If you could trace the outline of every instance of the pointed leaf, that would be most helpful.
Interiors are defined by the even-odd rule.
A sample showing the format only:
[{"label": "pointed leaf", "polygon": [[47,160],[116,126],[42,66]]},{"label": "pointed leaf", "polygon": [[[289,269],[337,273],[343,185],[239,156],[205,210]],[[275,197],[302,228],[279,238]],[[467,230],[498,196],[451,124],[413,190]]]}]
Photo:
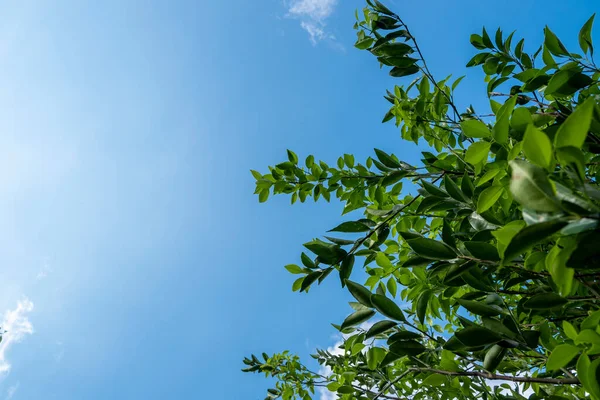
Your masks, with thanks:
[{"label": "pointed leaf", "polygon": [[371,294],[371,302],[376,309],[382,314],[387,317],[399,321],[404,321],[406,320],[401,310],[396,303],[385,296],[378,294]]},{"label": "pointed leaf", "polygon": [[371,292],[365,287],[355,282],[346,279],[346,284],[351,295],[360,303],[367,307],[373,307],[371,300]]},{"label": "pointed leaf", "polygon": [[388,320],[382,320],[384,321],[379,321],[372,326],[367,332],[366,335],[366,339],[368,339],[375,336],[385,332],[396,326],[397,324],[396,322]]},{"label": "pointed leaf", "polygon": [[344,330],[346,328],[358,325],[366,321],[375,315],[375,311],[369,309],[360,310],[355,312],[347,317],[344,321],[341,326],[341,330]]},{"label": "pointed leaf", "polygon": [[510,187],[511,192],[515,200],[526,207],[538,211],[552,212],[560,210],[553,188],[544,169],[520,160],[514,160],[509,162],[512,169],[512,177]]},{"label": "pointed leaf", "polygon": [[510,261],[532,247],[536,244],[546,239],[567,225],[567,222],[562,220],[552,220],[527,226],[519,231],[512,239],[504,252],[504,261]]},{"label": "pointed leaf", "polygon": [[461,122],[461,127],[463,132],[467,137],[476,138],[486,138],[491,136],[491,132],[489,128],[482,122],[478,120],[466,120]]}]

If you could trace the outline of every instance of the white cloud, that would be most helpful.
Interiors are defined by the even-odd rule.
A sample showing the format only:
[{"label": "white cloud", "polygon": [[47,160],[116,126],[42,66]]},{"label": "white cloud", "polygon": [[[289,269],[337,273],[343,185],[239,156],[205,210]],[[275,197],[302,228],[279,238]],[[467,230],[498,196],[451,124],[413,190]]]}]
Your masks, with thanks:
[{"label": "white cloud", "polygon": [[291,0],[288,4],[288,16],[300,20],[301,27],[308,32],[311,42],[315,45],[320,41],[327,39],[335,42],[335,36],[330,33],[326,30],[326,21],[334,11],[337,4],[338,0]]},{"label": "white cloud", "polygon": [[0,373],[5,374],[10,370],[11,366],[6,357],[8,349],[15,343],[22,341],[25,336],[33,333],[33,326],[28,318],[27,314],[33,310],[33,304],[29,299],[25,298],[18,302],[16,309],[12,310],[8,310],[5,314],[1,327],[5,333],[2,336],[2,341],[0,344]]},{"label": "white cloud", "polygon": [[5,400],[9,400],[13,398],[14,395],[18,389],[20,384],[20,382],[17,382],[17,383],[11,386],[7,389],[7,393],[5,399]]}]

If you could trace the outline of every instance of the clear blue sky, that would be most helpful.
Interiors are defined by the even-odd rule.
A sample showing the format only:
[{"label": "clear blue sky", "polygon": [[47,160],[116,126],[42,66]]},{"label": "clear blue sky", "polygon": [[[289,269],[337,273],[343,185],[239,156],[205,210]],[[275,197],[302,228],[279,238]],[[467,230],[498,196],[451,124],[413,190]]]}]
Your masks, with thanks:
[{"label": "clear blue sky", "polygon": [[[342,221],[338,204],[307,204],[290,207],[288,198],[277,198],[259,206],[249,171],[284,160],[286,147],[332,162],[345,151],[363,159],[377,146],[412,162],[418,159],[417,147],[401,141],[393,126],[379,124],[387,105],[381,94],[394,83],[370,56],[354,49],[353,13],[364,1],[305,0],[305,5],[331,4],[320,17],[291,12],[295,0],[167,1],[150,0],[60,1],[7,0],[0,7],[0,309],[14,336],[1,347],[0,399],[50,400],[137,399],[263,399],[266,380],[240,372],[242,357],[252,352],[292,350],[306,357],[317,346],[330,347],[334,330],[328,323],[341,321],[348,312],[347,296],[334,278],[304,296],[290,292],[293,279],[282,267],[297,260],[302,244]],[[578,29],[599,6],[595,0],[559,1],[452,2],[435,0],[415,2],[387,1],[411,26],[437,77],[466,74],[465,62],[474,54],[467,37],[485,25],[493,30],[500,25],[528,38],[529,49],[541,42],[543,25],[547,23],[569,46],[575,46]],[[486,104],[481,72],[472,69],[459,94],[461,103]],[[313,42],[302,26],[321,29]]]}]

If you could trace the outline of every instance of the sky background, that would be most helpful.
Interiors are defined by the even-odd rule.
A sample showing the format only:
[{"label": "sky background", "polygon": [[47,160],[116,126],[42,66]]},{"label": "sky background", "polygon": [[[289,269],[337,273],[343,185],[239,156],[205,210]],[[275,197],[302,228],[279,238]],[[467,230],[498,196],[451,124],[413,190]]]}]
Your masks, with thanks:
[{"label": "sky background", "polygon": [[[309,153],[332,164],[342,153],[353,153],[363,161],[376,146],[413,163],[419,158],[417,147],[401,140],[394,126],[379,123],[388,106],[381,94],[395,83],[369,54],[354,49],[354,10],[363,6],[363,0],[161,1],[156,0],[54,1],[7,0],[0,3],[0,310],[7,333],[0,347],[0,399],[263,399],[268,382],[258,376],[240,373],[242,357],[254,353],[291,350],[306,358],[317,347],[329,347],[337,340],[330,322],[340,322],[349,313],[348,296],[332,278],[306,295],[290,292],[294,278],[282,266],[299,262],[300,245],[343,221],[339,204],[309,203],[290,206],[288,197],[275,197],[266,204],[258,204],[249,168],[266,171],[266,167],[284,160],[286,147],[295,150],[303,160]],[[411,27],[437,78],[467,74],[465,64],[475,53],[467,38],[484,25],[493,30],[498,26],[526,37],[526,49],[535,49],[542,39],[542,27],[547,24],[574,50],[579,27],[600,8],[596,0],[558,1],[509,0],[502,2],[386,1]],[[481,71],[471,70],[456,94],[460,104],[487,107]]]}]

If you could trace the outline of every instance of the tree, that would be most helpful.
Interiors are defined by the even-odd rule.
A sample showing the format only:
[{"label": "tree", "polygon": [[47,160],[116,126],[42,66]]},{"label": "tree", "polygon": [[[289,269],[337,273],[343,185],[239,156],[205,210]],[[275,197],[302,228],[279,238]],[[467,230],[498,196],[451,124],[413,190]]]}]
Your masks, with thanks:
[{"label": "tree", "polygon": [[[309,155],[302,165],[294,151],[288,151],[288,160],[271,167],[266,175],[252,170],[260,203],[273,194],[291,195],[291,201],[337,197],[343,204],[343,214],[363,212],[364,217],[339,223],[328,236],[305,243],[300,263],[285,266],[291,273],[301,275],[293,284],[293,291],[307,292],[310,287],[339,275],[340,283],[355,299],[348,317],[335,326],[345,335],[340,356],[321,349],[312,357],[333,370],[330,376],[319,376],[288,352],[244,359],[246,372],[257,372],[275,378],[276,386],[268,391],[268,398],[311,399],[316,387],[325,387],[342,399],[524,399],[523,391],[534,392],[529,399],[600,399],[600,85],[600,70],[594,62],[591,35],[593,15],[578,34],[582,54],[570,52],[548,27],[543,44],[533,53],[526,53],[523,38],[513,45],[514,32],[505,37],[499,28],[492,39],[486,31],[469,37],[478,52],[466,65],[484,67],[492,114],[478,114],[471,105],[462,112],[453,95],[462,78],[435,80],[414,37],[402,19],[376,0],[369,0],[356,24],[358,49],[369,51],[395,77],[417,76],[410,84],[396,86],[384,96],[392,105],[382,121],[394,121],[403,139],[414,142],[425,141],[431,150],[422,152],[422,165],[411,165],[378,148],[373,157],[358,164],[352,155],[344,154],[334,167]],[[353,278],[353,268],[359,260],[368,277],[362,284]],[[419,189],[411,194],[403,194],[402,187],[409,180]],[[498,380],[515,382],[519,385],[489,385]],[[367,329],[361,323],[378,320]]]}]

